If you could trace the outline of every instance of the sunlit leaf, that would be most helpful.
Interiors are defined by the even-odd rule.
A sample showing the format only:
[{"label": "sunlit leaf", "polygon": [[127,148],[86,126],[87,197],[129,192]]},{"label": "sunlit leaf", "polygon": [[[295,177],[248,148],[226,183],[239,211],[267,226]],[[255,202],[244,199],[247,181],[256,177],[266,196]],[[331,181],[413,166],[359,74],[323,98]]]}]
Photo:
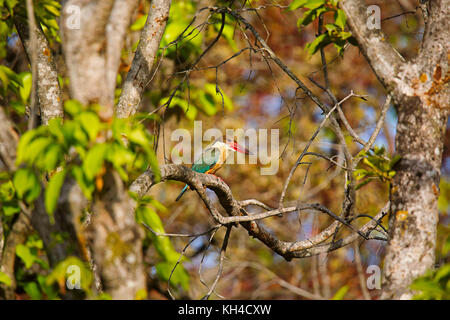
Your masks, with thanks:
[{"label": "sunlit leaf", "polygon": [[62,185],[63,185],[66,173],[66,170],[61,170],[53,175],[50,179],[47,187],[45,191],[45,206],[48,214],[52,216],[57,206],[58,201]]}]

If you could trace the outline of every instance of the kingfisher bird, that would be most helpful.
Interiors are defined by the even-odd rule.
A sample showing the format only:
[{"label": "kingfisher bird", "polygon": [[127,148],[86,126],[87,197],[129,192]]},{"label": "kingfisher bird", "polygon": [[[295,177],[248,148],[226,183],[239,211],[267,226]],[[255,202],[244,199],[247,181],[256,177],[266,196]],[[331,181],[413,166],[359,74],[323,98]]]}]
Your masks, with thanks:
[{"label": "kingfisher bird", "polygon": [[[251,152],[246,148],[238,144],[235,140],[225,137],[219,137],[212,143],[203,150],[201,156],[195,161],[191,169],[196,172],[208,174],[213,174],[222,167],[225,162],[227,158],[231,153],[229,152],[238,152],[246,154],[251,154]],[[175,201],[178,201],[187,190],[189,186],[186,184],[178,196]]]}]

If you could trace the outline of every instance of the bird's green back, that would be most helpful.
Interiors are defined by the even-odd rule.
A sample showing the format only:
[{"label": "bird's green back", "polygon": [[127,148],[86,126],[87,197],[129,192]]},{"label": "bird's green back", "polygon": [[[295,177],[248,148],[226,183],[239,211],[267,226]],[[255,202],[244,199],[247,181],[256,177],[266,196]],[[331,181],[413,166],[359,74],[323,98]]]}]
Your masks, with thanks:
[{"label": "bird's green back", "polygon": [[220,152],[221,151],[216,148],[208,148],[203,151],[203,152],[200,158],[194,162],[193,167],[192,165],[192,170],[197,172],[204,173],[211,169],[219,160],[220,156]]}]

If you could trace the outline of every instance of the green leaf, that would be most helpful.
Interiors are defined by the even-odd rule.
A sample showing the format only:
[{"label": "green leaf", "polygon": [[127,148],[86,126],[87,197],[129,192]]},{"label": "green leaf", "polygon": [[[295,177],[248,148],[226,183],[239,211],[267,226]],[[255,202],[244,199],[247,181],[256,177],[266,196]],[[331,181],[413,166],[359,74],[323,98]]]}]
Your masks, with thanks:
[{"label": "green leaf", "polygon": [[333,31],[337,30],[338,27],[334,24],[326,24],[325,26],[326,30],[330,33],[328,34],[332,34]]},{"label": "green leaf", "polygon": [[[182,265],[178,265],[173,271],[172,275],[170,279],[172,285],[180,285],[185,290],[189,290],[189,276],[186,271]],[[160,262],[155,265],[155,267],[158,277],[166,281],[169,279],[171,273],[173,268],[175,267],[175,263],[165,262]]]},{"label": "green leaf", "polygon": [[42,298],[42,294],[37,283],[33,282],[29,282],[25,284],[24,287],[25,292],[29,295],[32,300],[41,300]]},{"label": "green leaf", "polygon": [[21,136],[18,146],[17,150],[16,165],[20,165],[24,160],[24,156],[27,154],[27,150],[29,145],[31,141],[37,137],[41,131],[38,129],[34,130],[32,130],[28,131]]},{"label": "green leaf", "polygon": [[8,286],[11,286],[12,282],[9,276],[1,271],[0,272],[0,283],[3,283]]},{"label": "green leaf", "polygon": [[25,103],[27,102],[31,92],[32,82],[32,76],[30,72],[26,72],[26,73],[21,74],[22,86],[19,90],[20,96],[23,103]]},{"label": "green leaf", "polygon": [[6,216],[12,216],[17,213],[21,211],[21,210],[16,201],[12,202],[5,202],[2,204],[2,208],[5,215]]},{"label": "green leaf", "polygon": [[57,2],[51,2],[53,3],[51,4],[56,3],[58,6],[52,5],[44,5],[45,9],[55,16],[57,17],[60,16],[59,7],[59,5]]},{"label": "green leaf", "polygon": [[304,6],[308,1],[309,0],[296,0],[292,1],[288,8],[288,10],[295,10]]},{"label": "green leaf", "polygon": [[[0,202],[5,202],[13,200],[15,192],[13,182],[10,180],[0,185]],[[7,179],[9,178],[8,176]]]},{"label": "green leaf", "polygon": [[147,206],[141,206],[136,209],[136,218],[138,222],[142,222],[149,226],[150,227],[156,232],[160,233],[164,233],[164,230],[162,222],[156,212]]},{"label": "green leaf", "polygon": [[307,44],[305,48],[308,52],[311,56],[312,55],[318,51],[321,48],[331,43],[331,39],[327,33],[324,33],[315,38],[315,40],[310,43]]},{"label": "green leaf", "polygon": [[439,281],[444,278],[449,278],[450,276],[450,264],[445,264],[447,265],[444,265],[437,270],[434,279],[436,280],[434,281]]},{"label": "green leaf", "polygon": [[71,173],[77,182],[86,198],[89,200],[93,199],[92,198],[92,193],[93,193],[95,189],[95,184],[94,186],[93,180],[88,180],[86,179],[82,168],[78,166],[74,166],[72,169]]},{"label": "green leaf", "polygon": [[15,8],[14,7],[18,4],[19,0],[6,0],[6,2],[10,10],[13,11],[11,10]]},{"label": "green leaf", "polygon": [[28,269],[32,266],[35,261],[36,256],[31,252],[30,248],[22,244],[18,244],[16,247],[16,254],[24,263],[26,268]]},{"label": "green leaf", "polygon": [[46,285],[51,285],[56,282],[57,283],[65,283],[65,280],[70,276],[74,276],[77,269],[79,270],[80,282],[81,288],[86,291],[89,291],[91,283],[93,278],[92,273],[87,265],[83,261],[76,257],[71,256],[58,263],[53,270],[49,275],[46,280]]},{"label": "green leaf", "polygon": [[53,286],[49,285],[46,284],[46,276],[41,275],[37,275],[37,280],[41,289],[44,294],[45,292],[46,297],[48,300],[52,300],[57,299],[58,295],[58,293]]},{"label": "green leaf", "polygon": [[16,112],[20,115],[24,115],[26,110],[26,107],[24,103],[23,102],[15,101],[10,101],[10,105],[13,109]]},{"label": "green leaf", "polygon": [[39,137],[31,142],[26,149],[26,153],[22,156],[23,160],[29,163],[29,164],[33,164],[36,160],[39,157],[43,155],[47,147],[48,147],[53,143],[52,139],[51,139],[47,137]]},{"label": "green leaf", "polygon": [[88,134],[90,141],[94,141],[100,129],[101,125],[100,121],[98,117],[95,113],[91,112],[82,112],[79,117],[82,127]]},{"label": "green leaf", "polygon": [[343,300],[344,296],[345,296],[349,289],[349,286],[347,285],[345,285],[339,289],[332,298],[332,300]]},{"label": "green leaf", "polygon": [[318,8],[312,9],[305,12],[302,17],[298,19],[297,24],[298,28],[302,27],[300,26],[305,26],[309,24],[313,21],[322,13],[327,11],[328,10],[324,7],[320,7]]},{"label": "green leaf", "polygon": [[209,116],[216,114],[217,110],[215,104],[214,98],[211,94],[203,92],[201,92],[199,96],[199,100],[203,110]]},{"label": "green leaf", "polygon": [[133,31],[137,31],[143,29],[145,25],[148,15],[143,15],[137,19],[130,27],[130,30]]},{"label": "green leaf", "polygon": [[339,37],[343,40],[346,40],[352,36],[352,33],[351,32],[347,32],[343,31],[339,33]]},{"label": "green leaf", "polygon": [[58,165],[60,161],[62,153],[61,147],[57,145],[51,145],[46,151],[43,160],[44,158],[44,166],[45,170],[50,171],[55,169]]},{"label": "green leaf", "polygon": [[145,133],[144,129],[140,128],[136,128],[138,129],[134,129],[128,134],[127,138],[130,139],[128,140],[135,143],[139,145],[144,147],[149,146],[150,142],[149,138],[148,137]]},{"label": "green leaf", "polygon": [[64,107],[65,111],[69,113],[70,115],[74,116],[81,112],[83,109],[83,107],[81,103],[75,100],[69,100],[65,102]]},{"label": "green leaf", "polygon": [[334,19],[335,17],[335,24],[341,28],[341,30],[344,30],[346,22],[346,16],[343,10],[339,9],[335,12]]},{"label": "green leaf", "polygon": [[[170,107],[177,106],[181,108],[185,113],[187,119],[192,120],[196,118],[198,111],[197,113],[197,109],[191,102],[190,104],[185,100],[174,96],[171,102]],[[168,102],[168,98],[165,98],[160,101],[161,106],[162,105]]]},{"label": "green leaf", "polygon": [[326,0],[308,0],[304,7],[310,9],[315,9],[325,4]]},{"label": "green leaf", "polygon": [[[216,85],[211,83],[207,83],[204,88],[206,92],[210,94],[218,105],[222,106],[222,103],[226,109],[231,110],[233,109],[233,103],[231,99],[228,96],[220,87],[216,87]],[[223,101],[222,102],[222,97],[223,97]],[[216,109],[215,106],[214,109]]]},{"label": "green leaf", "polygon": [[25,199],[29,204],[33,201],[40,195],[41,187],[38,179],[32,170],[27,168],[19,168],[16,172],[13,178],[13,183],[19,199]]},{"label": "green leaf", "polygon": [[52,217],[55,209],[56,209],[61,189],[62,185],[63,185],[66,173],[66,170],[61,170],[53,175],[50,179],[47,187],[45,193],[45,207],[48,214]]},{"label": "green leaf", "polygon": [[87,179],[92,180],[98,173],[101,169],[103,165],[106,151],[107,151],[108,144],[97,144],[89,150],[83,163],[82,167],[84,172]]}]

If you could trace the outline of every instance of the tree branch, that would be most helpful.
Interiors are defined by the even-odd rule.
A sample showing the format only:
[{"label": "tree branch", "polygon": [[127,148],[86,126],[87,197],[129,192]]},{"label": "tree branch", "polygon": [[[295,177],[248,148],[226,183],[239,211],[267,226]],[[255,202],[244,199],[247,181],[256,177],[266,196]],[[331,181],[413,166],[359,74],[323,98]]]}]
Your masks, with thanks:
[{"label": "tree branch", "polygon": [[[337,216],[332,213],[332,217],[337,220],[319,234],[310,239],[299,241],[287,242],[279,239],[255,221],[283,213],[294,212],[298,210],[311,209],[317,210],[325,213],[330,214],[329,210],[317,204],[300,204],[294,207],[285,208],[281,208],[264,213],[248,215],[245,210],[234,197],[229,188],[222,180],[210,175],[195,172],[188,168],[180,165],[167,164],[160,167],[161,176],[161,180],[157,182],[152,171],[147,171],[135,180],[130,187],[130,191],[134,192],[140,196],[145,195],[150,189],[155,184],[163,181],[172,180],[180,181],[186,183],[197,192],[216,221],[224,225],[238,222],[248,231],[251,236],[257,238],[274,251],[282,256],[287,260],[294,258],[306,257],[335,250],[351,243],[363,235],[367,239],[371,239],[370,235],[371,231],[375,229],[381,219],[385,216],[387,211],[386,207],[381,210],[373,219],[358,230],[350,235],[335,242],[321,244],[333,235],[340,224],[344,224],[353,229],[355,228],[350,226]],[[207,197],[204,187],[207,187],[216,193],[220,203],[230,217],[223,217],[214,206],[211,200]],[[255,200],[251,200],[243,204],[256,204]]]},{"label": "tree branch", "polygon": [[[38,25],[34,27],[35,32],[31,34],[26,18],[19,15],[14,16],[14,22],[20,38],[23,44],[29,60],[32,61],[33,52],[36,52],[36,73],[33,73],[33,82],[36,81],[37,87],[37,93],[42,124],[47,125],[49,120],[56,117],[64,117],[62,104],[61,91],[58,80],[58,76],[55,63],[47,40],[42,30]],[[34,45],[31,37],[34,36]],[[33,91],[30,98],[33,99]]]},{"label": "tree branch", "polygon": [[360,0],[342,0],[340,3],[347,17],[348,23],[351,29],[353,35],[357,40],[361,51],[366,58],[378,79],[387,88],[393,89],[397,88],[402,81],[398,78],[399,70],[404,64],[401,57],[389,43],[381,30],[376,29],[370,30],[367,25],[367,8],[364,2]]},{"label": "tree branch", "polygon": [[107,40],[106,47],[106,77],[108,92],[111,95],[110,100],[114,101],[114,93],[116,86],[118,69],[120,64],[120,59],[127,29],[130,24],[132,16],[138,4],[139,0],[121,0],[115,2],[110,15],[109,20],[106,26],[106,36]]},{"label": "tree branch", "polygon": [[152,0],[151,6],[145,26],[141,33],[139,45],[136,52],[129,72],[123,86],[119,102],[116,108],[116,116],[119,118],[126,118],[132,115],[138,110],[143,92],[147,86],[152,74],[152,69],[153,65],[167,21],[169,17],[169,13],[171,0]]}]

